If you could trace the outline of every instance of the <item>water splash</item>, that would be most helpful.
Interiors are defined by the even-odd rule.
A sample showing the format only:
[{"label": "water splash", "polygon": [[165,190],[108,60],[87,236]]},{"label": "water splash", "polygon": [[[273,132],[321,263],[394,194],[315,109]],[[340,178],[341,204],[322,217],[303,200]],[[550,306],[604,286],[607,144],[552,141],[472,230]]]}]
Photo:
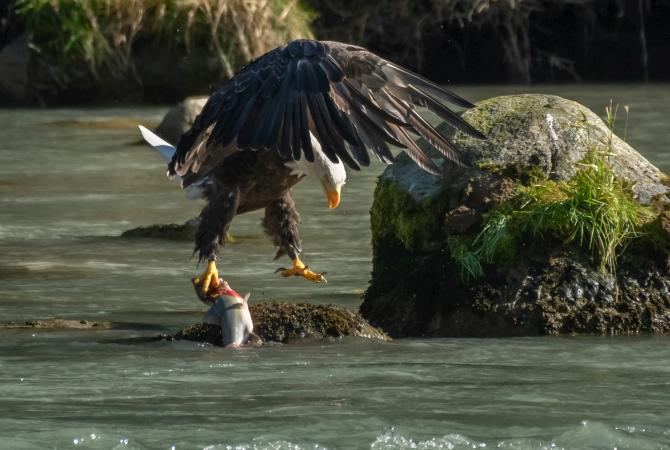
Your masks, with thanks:
[{"label": "water splash", "polygon": [[579,425],[572,427],[553,439],[547,441],[536,439],[510,439],[495,441],[487,441],[469,438],[460,434],[449,434],[424,440],[415,440],[400,434],[393,428],[378,437],[370,446],[370,450],[429,450],[438,449],[455,450],[484,449],[488,448],[518,450],[591,450],[656,449],[660,450],[669,449],[670,446],[662,442],[662,438],[666,431],[662,430],[653,431],[645,427],[628,426],[624,427],[611,427],[598,422],[582,421]]}]

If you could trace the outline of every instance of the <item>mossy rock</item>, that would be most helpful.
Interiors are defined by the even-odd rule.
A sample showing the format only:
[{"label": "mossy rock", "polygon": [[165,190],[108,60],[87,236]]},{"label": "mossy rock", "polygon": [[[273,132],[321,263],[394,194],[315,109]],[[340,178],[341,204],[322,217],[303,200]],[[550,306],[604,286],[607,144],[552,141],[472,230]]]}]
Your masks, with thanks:
[{"label": "mossy rock", "polygon": [[[552,95],[526,95],[489,98],[463,114],[464,118],[489,137],[480,141],[440,125],[440,131],[452,138],[473,165],[466,169],[445,164],[443,180],[422,171],[404,154],[380,176],[371,212],[373,256],[373,276],[360,312],[372,325],[381,327],[392,336],[489,336],[568,333],[664,333],[670,331],[670,277],[668,271],[670,240],[667,176],[614,134],[596,114],[580,104]],[[617,180],[621,180],[629,200],[656,215],[629,244],[615,271],[605,273],[587,249],[550,236],[526,235],[509,244],[508,257],[487,264],[481,279],[465,280],[453,252],[455,243],[470,243],[480,233],[489,216],[518,197],[521,188],[570,181],[593,152],[606,147],[606,165]]]},{"label": "mossy rock", "polygon": [[408,249],[420,249],[429,246],[431,242],[431,237],[441,228],[441,219],[434,214],[435,210],[440,208],[443,197],[439,194],[442,188],[439,178],[428,174],[424,175],[416,173],[422,170],[409,159],[406,155],[402,155],[380,178],[375,192],[373,208],[371,210],[371,219],[374,241],[391,239],[396,240]]},{"label": "mossy rock", "polygon": [[[482,101],[474,108],[463,113],[463,118],[489,137],[486,141],[478,140],[459,132],[452,135],[454,141],[468,156],[473,163],[507,167],[514,165],[540,169],[551,179],[569,179],[574,175],[579,163],[593,147],[607,143],[611,132],[599,116],[579,103],[552,95],[527,94],[497,97]],[[610,147],[612,168],[618,176],[634,184],[634,191],[640,203],[649,204],[657,196],[669,193],[664,181],[666,176],[618,136],[613,135]],[[449,134],[447,127],[443,126],[441,130]]]},{"label": "mossy rock", "polygon": [[[385,341],[389,339],[387,335],[378,329],[369,325],[360,315],[349,310],[332,305],[317,305],[302,303],[269,302],[249,306],[254,323],[254,332],[265,342],[289,343],[304,339],[315,339],[338,338],[349,336]],[[221,346],[222,338],[220,327],[216,325],[200,324],[193,324],[179,331],[173,338],[208,343]]]}]

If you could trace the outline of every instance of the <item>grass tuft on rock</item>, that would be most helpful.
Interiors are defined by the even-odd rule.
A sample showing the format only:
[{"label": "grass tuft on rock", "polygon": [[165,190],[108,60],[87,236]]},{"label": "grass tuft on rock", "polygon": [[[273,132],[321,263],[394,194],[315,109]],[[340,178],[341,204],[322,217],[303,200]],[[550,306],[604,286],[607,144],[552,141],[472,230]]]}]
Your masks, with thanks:
[{"label": "grass tuft on rock", "polygon": [[[642,205],[636,201],[631,184],[617,177],[608,162],[612,150],[617,108],[611,104],[605,108],[608,132],[601,141],[596,141],[578,165],[574,176],[570,179],[557,181],[536,175],[520,177],[516,168],[480,167],[498,174],[516,179],[518,183],[516,195],[494,208],[486,217],[479,233],[472,237],[463,236],[449,238],[450,256],[461,269],[461,278],[465,281],[483,276],[484,272],[483,265],[512,260],[517,255],[521,245],[535,245],[556,242],[574,246],[590,255],[600,271],[615,273],[618,258],[633,239],[648,234],[651,240],[660,241],[649,230],[660,229],[659,214],[651,207]],[[587,137],[592,140],[590,131],[587,127]]]},{"label": "grass tuft on rock", "polygon": [[484,277],[484,271],[480,256],[471,248],[472,241],[460,236],[448,236],[448,245],[451,257],[455,262],[459,270],[459,275],[461,279],[466,281],[473,279]]},{"label": "grass tuft on rock", "polygon": [[618,256],[632,239],[639,236],[644,226],[654,220],[656,215],[651,208],[640,204],[634,199],[630,184],[617,178],[607,162],[607,154],[593,149],[581,162],[573,178],[562,181],[546,180],[542,182],[518,187],[518,194],[489,213],[481,230],[466,250],[457,247],[451,250],[451,256],[470,278],[481,275],[483,271],[472,269],[475,260],[481,264],[489,264],[514,257],[518,248],[518,243],[531,238],[544,242],[550,239],[561,241],[565,244],[574,245],[590,254],[601,271],[614,272]]},{"label": "grass tuft on rock", "polygon": [[271,0],[260,2],[241,0],[17,0],[17,14],[29,35],[31,47],[48,63],[55,67],[53,75],[64,83],[76,68],[84,67],[96,77],[103,71],[119,76],[133,70],[132,59],[133,46],[138,41],[150,42],[157,46],[177,47],[187,51],[199,46],[209,49],[218,59],[223,75],[230,77],[246,62],[293,38],[313,36],[309,26],[314,15],[297,0]]}]

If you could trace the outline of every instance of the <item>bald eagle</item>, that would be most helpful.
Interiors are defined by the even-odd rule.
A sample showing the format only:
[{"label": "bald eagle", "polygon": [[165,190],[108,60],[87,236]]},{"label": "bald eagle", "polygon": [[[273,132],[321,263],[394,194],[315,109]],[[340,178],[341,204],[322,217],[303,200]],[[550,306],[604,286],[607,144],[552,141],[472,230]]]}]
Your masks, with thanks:
[{"label": "bald eagle", "polygon": [[325,282],[324,274],[312,271],[300,259],[302,248],[298,229],[299,217],[290,190],[307,172],[317,176],[325,188],[330,208],[338,207],[344,176],[343,163],[354,171],[370,164],[369,150],[384,163],[394,162],[389,145],[401,148],[422,168],[433,174],[440,174],[440,168],[415,142],[414,137],[423,137],[447,160],[462,166],[467,164],[456,146],[432,127],[418,111],[417,106],[426,108],[457,129],[472,136],[483,139],[483,135],[443,104],[449,103],[466,109],[475,105],[457,95],[402,67],[384,59],[361,47],[332,41],[296,40],[256,58],[212,94],[191,127],[180,139],[175,153],[168,166],[168,176],[180,176],[183,189],[210,179],[207,195],[208,202],[200,214],[201,221],[194,240],[200,261],[208,261],[207,268],[197,282],[204,293],[218,284],[217,254],[235,215],[264,208],[263,228],[279,249],[277,256],[287,254],[293,267],[280,269],[282,277],[300,276],[315,282]]}]

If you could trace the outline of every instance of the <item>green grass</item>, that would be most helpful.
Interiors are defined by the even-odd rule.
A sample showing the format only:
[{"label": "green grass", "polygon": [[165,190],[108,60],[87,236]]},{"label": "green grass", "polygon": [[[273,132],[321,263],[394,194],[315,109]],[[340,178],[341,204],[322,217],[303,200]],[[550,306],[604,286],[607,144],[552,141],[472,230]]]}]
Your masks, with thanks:
[{"label": "green grass", "polygon": [[103,71],[117,76],[133,70],[132,55],[134,45],[139,41],[178,48],[186,52],[197,46],[204,46],[218,58],[223,76],[231,77],[246,62],[291,39],[299,37],[312,37],[309,25],[314,16],[296,0],[249,1],[245,0],[16,0],[17,14],[30,37],[31,46],[48,63],[57,68],[59,75],[66,77],[74,66],[83,66],[96,77]]},{"label": "green grass", "polygon": [[484,274],[484,270],[480,257],[472,249],[472,242],[466,238],[458,236],[449,236],[448,241],[448,245],[451,257],[455,262],[459,270],[459,275],[462,280],[467,281],[472,279],[481,278]]},{"label": "green grass", "polygon": [[[457,244],[451,251],[451,256],[462,269],[465,279],[483,275],[483,270],[473,270],[475,258],[482,265],[517,257],[519,243],[525,242],[531,245],[540,245],[549,241],[557,241],[574,246],[588,253],[600,270],[610,272],[616,271],[617,259],[632,239],[640,236],[644,227],[655,219],[657,215],[650,207],[641,205],[635,200],[630,184],[616,177],[608,162],[612,140],[611,131],[605,142],[598,143],[579,164],[576,173],[571,179],[562,181],[544,180],[520,186],[516,195],[496,208],[486,216],[482,228],[467,248]],[[607,110],[607,126],[612,130],[617,111],[610,106]]]}]

